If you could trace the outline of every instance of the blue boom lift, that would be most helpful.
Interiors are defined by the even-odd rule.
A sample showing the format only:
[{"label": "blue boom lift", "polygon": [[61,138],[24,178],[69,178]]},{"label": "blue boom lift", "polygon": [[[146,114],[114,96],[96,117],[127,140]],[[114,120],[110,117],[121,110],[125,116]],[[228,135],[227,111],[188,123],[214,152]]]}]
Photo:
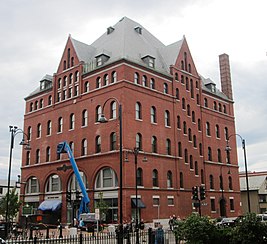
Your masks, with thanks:
[{"label": "blue boom lift", "polygon": [[73,169],[75,175],[80,187],[82,193],[82,197],[80,205],[78,212],[77,219],[80,220],[80,215],[83,213],[90,213],[88,205],[90,201],[90,200],[87,193],[86,188],[82,180],[82,178],[79,172],[79,170],[75,161],[71,150],[69,144],[65,141],[60,143],[59,143],[57,147],[57,153],[59,154],[63,153],[67,153]]}]

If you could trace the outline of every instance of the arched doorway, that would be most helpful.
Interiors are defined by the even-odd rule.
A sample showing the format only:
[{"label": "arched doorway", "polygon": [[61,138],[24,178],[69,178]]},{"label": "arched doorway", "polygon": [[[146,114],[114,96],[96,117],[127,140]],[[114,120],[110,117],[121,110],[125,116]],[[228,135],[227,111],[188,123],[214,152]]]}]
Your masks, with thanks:
[{"label": "arched doorway", "polygon": [[226,202],[225,198],[221,198],[219,203],[220,205],[220,216],[222,217],[226,217]]}]

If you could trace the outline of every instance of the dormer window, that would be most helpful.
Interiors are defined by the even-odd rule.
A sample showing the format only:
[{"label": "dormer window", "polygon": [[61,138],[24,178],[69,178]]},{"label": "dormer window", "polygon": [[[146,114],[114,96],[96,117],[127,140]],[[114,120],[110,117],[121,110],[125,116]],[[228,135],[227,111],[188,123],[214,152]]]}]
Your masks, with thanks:
[{"label": "dormer window", "polygon": [[107,62],[107,61],[110,57],[108,55],[104,54],[101,54],[95,57],[96,59],[96,63],[97,67],[101,66],[102,65],[106,62]]},{"label": "dormer window", "polygon": [[211,92],[215,93],[216,91],[216,84],[214,83],[209,83],[205,85],[210,91],[211,89]]},{"label": "dormer window", "polygon": [[142,59],[150,68],[154,68],[155,66],[155,58],[151,56],[148,55],[142,58]]},{"label": "dormer window", "polygon": [[49,77],[47,74],[40,82],[40,89],[41,91],[52,87],[52,77]]},{"label": "dormer window", "polygon": [[138,26],[134,28],[135,30],[138,34],[142,34],[142,28],[139,26]]}]

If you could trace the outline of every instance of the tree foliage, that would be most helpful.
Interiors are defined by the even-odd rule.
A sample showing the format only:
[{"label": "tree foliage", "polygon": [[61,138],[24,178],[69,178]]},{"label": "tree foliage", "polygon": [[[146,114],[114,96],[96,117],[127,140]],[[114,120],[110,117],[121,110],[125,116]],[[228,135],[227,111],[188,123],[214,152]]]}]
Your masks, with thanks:
[{"label": "tree foliage", "polygon": [[100,212],[100,220],[105,221],[105,217],[107,212],[109,208],[109,206],[103,198],[103,193],[101,192],[97,195],[99,195],[99,200],[100,201],[96,202],[96,204],[95,208],[98,208]]},{"label": "tree foliage", "polygon": [[[10,219],[12,220],[14,219],[19,211],[21,204],[22,206],[22,202],[19,198],[18,193],[16,193],[16,188],[14,188],[10,191],[9,195],[8,208],[9,217],[8,215],[9,221]],[[7,193],[0,201],[0,214],[4,216],[6,215],[7,197]]]}]

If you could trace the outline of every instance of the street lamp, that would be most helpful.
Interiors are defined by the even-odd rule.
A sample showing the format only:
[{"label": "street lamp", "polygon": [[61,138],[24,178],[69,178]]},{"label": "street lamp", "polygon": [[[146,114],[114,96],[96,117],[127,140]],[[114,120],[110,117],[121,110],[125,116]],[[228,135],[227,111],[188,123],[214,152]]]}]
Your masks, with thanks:
[{"label": "street lamp", "polygon": [[229,153],[231,150],[230,146],[229,145],[229,139],[233,136],[237,136],[241,139],[242,143],[242,146],[244,154],[245,171],[246,183],[247,191],[246,189],[247,193],[248,209],[249,214],[251,212],[250,201],[249,186],[248,175],[247,164],[246,153],[245,140],[238,134],[234,134],[230,135],[227,139],[227,145],[225,150]]},{"label": "street lamp", "polygon": [[[223,180],[222,169],[223,165],[221,165],[220,168],[220,186],[222,194],[221,197],[220,205],[220,209],[221,217],[227,217],[226,214],[226,202],[224,196],[224,185]],[[232,174],[231,173],[229,168],[228,174]]]},{"label": "street lamp", "polygon": [[99,120],[100,123],[105,123],[109,121],[105,118],[104,111],[104,109],[107,102],[111,100],[115,100],[117,103],[119,107],[119,115],[118,113],[119,121],[119,141],[120,147],[119,145],[120,163],[120,173],[119,198],[119,211],[120,215],[119,222],[119,235],[118,242],[121,243],[123,242],[123,211],[122,207],[123,203],[122,198],[123,194],[122,193],[123,189],[122,180],[123,171],[122,156],[122,106],[117,98],[113,97],[111,97],[105,101],[103,105],[102,112],[101,116]]},{"label": "street lamp", "polygon": [[[139,227],[138,216],[138,179],[137,168],[138,160],[139,148],[135,147],[132,151],[133,155],[134,154],[135,159],[134,163],[135,161],[135,205],[136,209],[135,214],[135,222],[136,240],[136,244],[139,244],[139,230],[138,225]],[[147,158],[145,157],[144,156],[143,162],[147,162]],[[129,162],[128,157],[126,157],[125,162]]]},{"label": "street lamp", "polygon": [[[11,135],[10,146],[9,164],[8,175],[8,182],[6,198],[6,218],[5,218],[7,225],[6,232],[8,235],[9,229],[8,231],[9,225],[9,219],[10,221],[9,214],[9,199],[10,193],[9,195],[10,187],[11,169],[12,156],[14,145],[14,140],[16,135],[19,134],[23,134],[23,137],[21,143],[20,141],[20,145],[25,146],[24,149],[27,150],[31,150],[29,142],[29,138],[27,134],[21,129],[16,126],[9,126],[9,130]],[[24,136],[26,136],[26,142]]]}]

